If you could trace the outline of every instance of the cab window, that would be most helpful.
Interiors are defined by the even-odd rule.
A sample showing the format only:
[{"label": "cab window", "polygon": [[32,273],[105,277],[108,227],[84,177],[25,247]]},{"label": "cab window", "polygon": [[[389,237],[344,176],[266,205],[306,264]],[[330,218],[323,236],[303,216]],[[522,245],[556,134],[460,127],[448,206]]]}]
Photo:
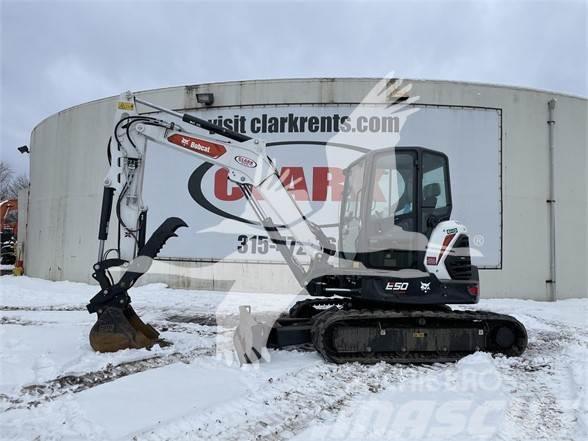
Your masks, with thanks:
[{"label": "cab window", "polygon": [[363,187],[365,161],[361,161],[351,167],[347,172],[344,194],[341,224],[341,237],[340,250],[346,259],[351,259],[355,256],[360,230],[362,225],[361,218]]},{"label": "cab window", "polygon": [[396,154],[392,152],[378,158],[375,165],[373,179],[374,179],[370,214],[372,218],[387,218],[405,215],[411,215],[414,210],[414,200],[413,202],[415,175],[413,155],[407,154]]},{"label": "cab window", "polygon": [[444,156],[426,153],[423,156],[423,169],[422,192],[423,208],[438,209],[447,207],[449,205],[447,188],[448,184],[446,161]]}]

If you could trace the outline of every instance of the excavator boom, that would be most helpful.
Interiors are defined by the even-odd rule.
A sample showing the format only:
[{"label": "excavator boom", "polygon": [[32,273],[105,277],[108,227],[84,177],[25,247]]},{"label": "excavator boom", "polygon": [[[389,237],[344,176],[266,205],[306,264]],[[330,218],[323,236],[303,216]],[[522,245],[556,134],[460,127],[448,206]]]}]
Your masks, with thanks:
[{"label": "excavator boom", "polygon": [[[98,319],[90,334],[91,345],[96,351],[109,352],[129,347],[134,348],[151,346],[158,341],[158,331],[141,321],[131,306],[128,291],[150,267],[152,262],[168,239],[175,236],[178,229],[187,226],[183,219],[169,217],[146,241],[147,209],[142,197],[145,159],[149,142],[179,151],[197,159],[203,160],[228,170],[228,178],[240,188],[250,204],[260,223],[274,242],[302,287],[307,283],[307,272],[287,246],[287,242],[279,230],[285,228],[307,255],[320,260],[333,253],[331,243],[315,225],[307,221],[294,200],[284,187],[272,160],[267,156],[265,142],[220,127],[188,114],[182,114],[142,100],[127,92],[121,95],[117,104],[109,148],[110,167],[105,179],[98,237],[99,241],[98,260],[94,265],[93,278],[100,284],[101,290],[91,300],[87,307],[88,312],[98,314]],[[105,250],[113,207],[119,227],[116,249]],[[171,116],[171,122],[137,113],[138,104],[158,110]],[[254,187],[265,200],[272,201],[268,214],[253,196]],[[116,284],[108,269],[122,266],[125,270]],[[208,133],[204,134],[182,127],[183,122]],[[116,251],[116,258],[107,258],[111,251]]]}]

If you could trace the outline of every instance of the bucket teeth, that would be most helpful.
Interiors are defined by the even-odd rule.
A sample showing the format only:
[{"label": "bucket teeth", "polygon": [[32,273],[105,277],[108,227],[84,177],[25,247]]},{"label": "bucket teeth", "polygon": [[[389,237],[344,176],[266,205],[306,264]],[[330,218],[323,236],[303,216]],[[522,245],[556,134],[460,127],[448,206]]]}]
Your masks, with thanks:
[{"label": "bucket teeth", "polygon": [[107,307],[99,316],[97,321],[92,328],[90,332],[90,344],[95,351],[102,352],[115,352],[122,349],[141,348],[149,348],[160,342],[159,333],[150,325],[143,322],[138,316],[129,304],[124,310],[116,307]]}]

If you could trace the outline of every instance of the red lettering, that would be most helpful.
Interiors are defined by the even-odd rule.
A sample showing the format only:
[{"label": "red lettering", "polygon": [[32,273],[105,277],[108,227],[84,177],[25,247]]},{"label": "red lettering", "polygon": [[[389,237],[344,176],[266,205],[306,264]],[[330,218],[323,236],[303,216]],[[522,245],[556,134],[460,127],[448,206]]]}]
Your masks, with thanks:
[{"label": "red lettering", "polygon": [[[313,178],[312,185],[312,201],[326,201],[328,197],[331,201],[341,201],[344,185],[344,175],[342,169],[334,167],[314,167],[312,171]],[[303,167],[282,167],[280,174],[280,179],[285,187],[293,196],[296,201],[309,200],[309,193]],[[243,197],[243,193],[235,183],[231,182],[228,178],[228,170],[220,168],[215,172],[214,179],[214,195],[218,200],[227,202],[239,200]],[[383,196],[376,185],[374,189],[375,200],[383,200]],[[255,187],[253,189],[253,196],[258,200],[264,200]]]},{"label": "red lettering", "polygon": [[315,167],[313,170],[313,192],[312,201],[326,201],[329,187],[331,188],[331,200],[336,201],[340,201],[342,197],[344,182],[344,174],[340,168],[328,167]]},{"label": "red lettering", "polygon": [[[235,201],[241,199],[244,195],[240,188],[234,183],[228,179],[228,172],[226,169],[220,168],[216,172],[214,178],[214,194],[217,199],[223,201]],[[255,199],[263,200],[263,198],[256,188],[253,188],[252,192]]]},{"label": "red lettering", "polygon": [[214,193],[216,198],[222,201],[235,201],[243,197],[242,191],[232,182],[228,180],[228,170],[220,168],[215,172],[214,183]]},{"label": "red lettering", "polygon": [[287,190],[291,192],[295,200],[308,200],[309,198],[303,167],[282,167],[280,175],[280,179]]}]

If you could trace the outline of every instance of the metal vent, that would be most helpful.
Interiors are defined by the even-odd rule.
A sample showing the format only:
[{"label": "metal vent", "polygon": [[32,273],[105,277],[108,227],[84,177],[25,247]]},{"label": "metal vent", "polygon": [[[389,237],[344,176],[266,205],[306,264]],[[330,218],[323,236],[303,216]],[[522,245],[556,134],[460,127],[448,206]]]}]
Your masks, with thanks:
[{"label": "metal vent", "polygon": [[472,268],[469,247],[469,239],[467,235],[460,235],[447,258],[446,257],[445,264],[448,272],[452,279],[457,280],[470,280],[472,277]]}]

